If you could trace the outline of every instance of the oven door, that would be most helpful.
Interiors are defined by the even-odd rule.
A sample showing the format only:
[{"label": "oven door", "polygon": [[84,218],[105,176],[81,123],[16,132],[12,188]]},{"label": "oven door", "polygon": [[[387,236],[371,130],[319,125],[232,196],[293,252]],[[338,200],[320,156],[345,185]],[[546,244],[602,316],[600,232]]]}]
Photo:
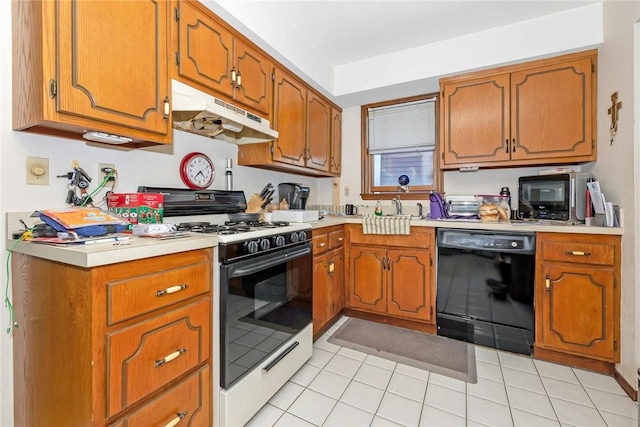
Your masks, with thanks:
[{"label": "oven door", "polygon": [[307,242],[300,245],[226,264],[220,264],[221,364],[221,387],[227,389],[276,351],[287,344],[290,339],[312,322],[312,245]]}]

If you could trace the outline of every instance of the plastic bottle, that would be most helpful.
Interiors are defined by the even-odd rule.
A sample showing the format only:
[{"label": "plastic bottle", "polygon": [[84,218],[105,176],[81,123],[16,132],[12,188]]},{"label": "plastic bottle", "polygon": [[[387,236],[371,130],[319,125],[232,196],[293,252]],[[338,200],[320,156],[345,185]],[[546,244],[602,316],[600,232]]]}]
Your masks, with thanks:
[{"label": "plastic bottle", "polygon": [[501,196],[507,196],[507,202],[509,206],[510,209],[511,207],[511,198],[510,191],[508,187],[502,187],[500,193]]},{"label": "plastic bottle", "polygon": [[380,201],[377,201],[374,214],[376,216],[382,216],[382,209]]},{"label": "plastic bottle", "polygon": [[226,159],[226,169],[225,173],[226,185],[226,190],[232,190],[233,188],[233,180],[232,163],[232,159],[227,158],[229,159]]}]

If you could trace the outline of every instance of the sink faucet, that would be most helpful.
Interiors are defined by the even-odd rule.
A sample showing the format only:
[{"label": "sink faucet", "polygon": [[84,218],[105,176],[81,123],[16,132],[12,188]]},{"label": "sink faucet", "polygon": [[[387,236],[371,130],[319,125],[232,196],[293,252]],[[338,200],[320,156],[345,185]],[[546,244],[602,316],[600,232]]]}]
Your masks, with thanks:
[{"label": "sink faucet", "polygon": [[423,217],[423,207],[422,203],[418,202],[417,203],[418,211],[418,215],[421,220]]},{"label": "sink faucet", "polygon": [[391,200],[394,205],[395,205],[396,209],[396,214],[398,215],[402,215],[402,206],[401,202],[399,198],[394,198]]}]

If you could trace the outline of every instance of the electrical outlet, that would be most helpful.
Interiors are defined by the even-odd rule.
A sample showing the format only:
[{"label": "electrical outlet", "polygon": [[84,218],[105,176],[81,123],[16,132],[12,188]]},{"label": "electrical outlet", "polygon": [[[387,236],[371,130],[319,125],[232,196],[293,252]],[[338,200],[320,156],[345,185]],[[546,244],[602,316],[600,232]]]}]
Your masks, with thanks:
[{"label": "electrical outlet", "polygon": [[49,185],[49,158],[31,157],[26,157],[26,184],[39,185]]},{"label": "electrical outlet", "polygon": [[349,196],[350,189],[349,186],[345,186],[344,189],[344,196]]},{"label": "electrical outlet", "polygon": [[[106,177],[107,177],[108,173],[104,171],[105,169],[115,171],[115,164],[105,163],[99,163],[98,166],[99,171],[98,172],[98,179],[97,184],[101,183]],[[111,179],[105,184],[105,187],[109,188],[113,187],[113,186],[115,182],[115,177]]]}]

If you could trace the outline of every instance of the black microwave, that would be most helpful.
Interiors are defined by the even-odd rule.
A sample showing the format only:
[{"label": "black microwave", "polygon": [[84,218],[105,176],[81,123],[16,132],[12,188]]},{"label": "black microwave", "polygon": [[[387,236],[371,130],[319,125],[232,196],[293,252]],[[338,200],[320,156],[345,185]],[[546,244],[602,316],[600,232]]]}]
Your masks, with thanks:
[{"label": "black microwave", "polygon": [[593,176],[587,173],[569,172],[519,177],[518,182],[518,218],[523,219],[542,219],[572,222],[585,222],[587,180]]}]

